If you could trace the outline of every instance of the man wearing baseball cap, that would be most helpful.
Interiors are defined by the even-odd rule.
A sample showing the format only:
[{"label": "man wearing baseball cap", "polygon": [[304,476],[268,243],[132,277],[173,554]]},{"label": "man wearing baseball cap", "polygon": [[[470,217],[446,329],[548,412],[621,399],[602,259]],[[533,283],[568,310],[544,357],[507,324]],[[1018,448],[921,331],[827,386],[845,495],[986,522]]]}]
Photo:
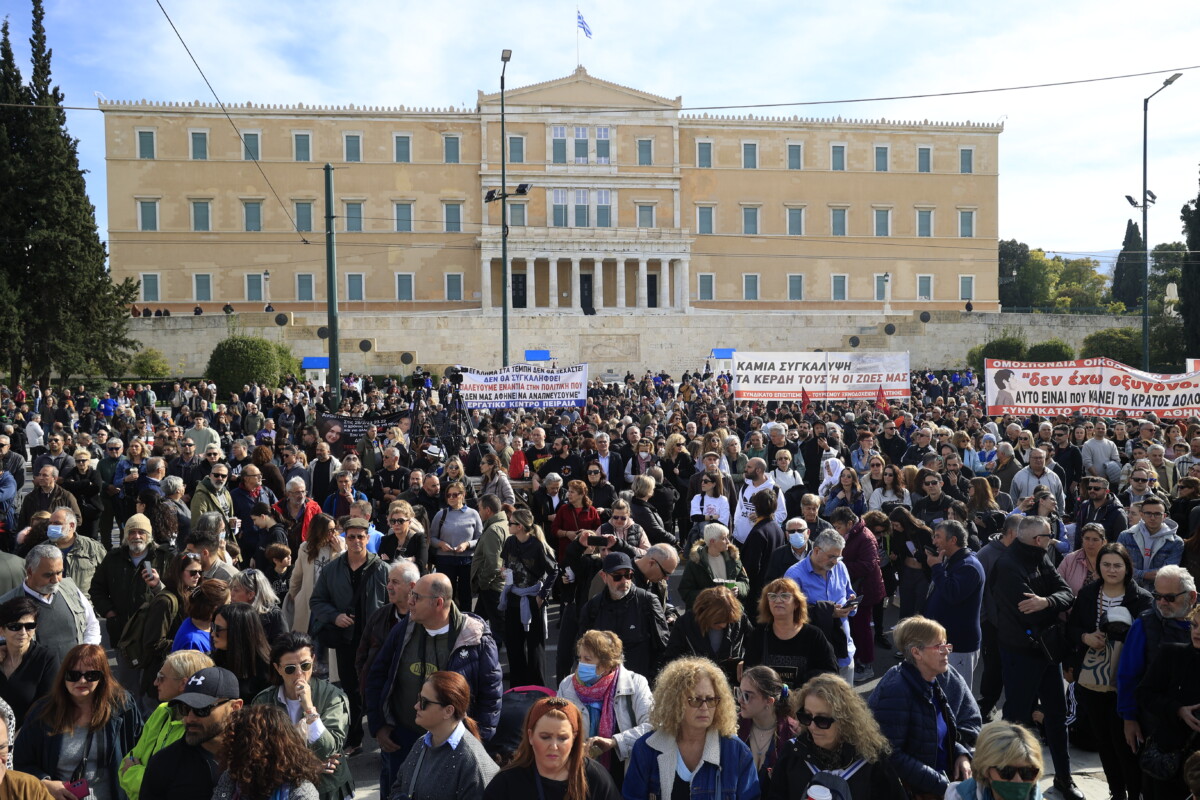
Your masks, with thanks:
[{"label": "man wearing baseball cap", "polygon": [[624,641],[625,667],[651,680],[657,675],[668,638],[668,630],[662,604],[655,595],[634,585],[634,566],[628,555],[619,551],[605,555],[602,564],[602,578],[606,589],[595,595],[585,604],[580,614],[579,630],[607,630],[613,632]]},{"label": "man wearing baseball cap", "polygon": [[198,671],[189,678],[182,693],[170,702],[175,717],[184,723],[184,737],[153,755],[147,764],[140,792],[140,800],[210,800],[219,777],[225,766],[219,761],[231,715],[242,707],[238,680],[232,672],[220,667],[209,667]]}]

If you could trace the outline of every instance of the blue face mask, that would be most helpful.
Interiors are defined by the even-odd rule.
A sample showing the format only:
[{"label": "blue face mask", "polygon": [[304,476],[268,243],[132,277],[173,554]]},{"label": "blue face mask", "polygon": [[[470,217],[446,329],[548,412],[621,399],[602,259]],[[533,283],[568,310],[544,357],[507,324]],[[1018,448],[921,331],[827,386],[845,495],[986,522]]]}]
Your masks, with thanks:
[{"label": "blue face mask", "polygon": [[60,540],[64,535],[63,525],[51,525],[47,527],[47,538],[52,541]]},{"label": "blue face mask", "polygon": [[580,682],[588,686],[594,684],[599,678],[597,665],[580,662],[578,666],[576,674]]},{"label": "blue face mask", "polygon": [[796,550],[803,550],[806,546],[806,532],[789,532],[788,537],[789,543],[792,548]]}]

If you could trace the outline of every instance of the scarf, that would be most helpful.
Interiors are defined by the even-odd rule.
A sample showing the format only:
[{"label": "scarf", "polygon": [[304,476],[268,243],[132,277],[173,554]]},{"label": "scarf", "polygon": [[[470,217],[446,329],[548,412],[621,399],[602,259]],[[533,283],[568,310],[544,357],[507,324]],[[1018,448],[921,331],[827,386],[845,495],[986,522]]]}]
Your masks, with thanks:
[{"label": "scarf", "polygon": [[[601,703],[601,713],[597,736],[611,739],[616,730],[614,699],[620,665],[611,672],[598,680],[590,687],[579,681],[576,673],[572,675],[573,687],[577,695],[584,704]],[[610,767],[613,750],[609,750],[600,756],[599,761],[606,769]]]},{"label": "scarf", "polygon": [[258,488],[249,491],[248,493],[253,500],[257,501],[260,496],[262,492],[262,485],[260,484]]}]

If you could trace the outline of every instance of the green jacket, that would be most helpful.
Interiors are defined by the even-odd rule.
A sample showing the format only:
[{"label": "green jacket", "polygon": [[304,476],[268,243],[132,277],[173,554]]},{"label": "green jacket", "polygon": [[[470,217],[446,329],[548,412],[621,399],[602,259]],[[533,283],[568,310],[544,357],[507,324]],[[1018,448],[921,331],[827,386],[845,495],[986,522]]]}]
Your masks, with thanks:
[{"label": "green jacket", "polygon": [[[707,559],[707,548],[704,540],[699,540],[693,547],[686,564],[679,586],[679,594],[683,598],[687,608],[691,609],[699,592],[717,585],[714,581],[712,571]],[[748,576],[740,559],[737,547],[731,544],[724,554],[726,579],[737,583],[737,597],[745,605],[749,592]]]},{"label": "green jacket", "polygon": [[106,556],[106,548],[99,541],[92,539],[77,532],[73,543],[69,550],[64,552],[64,575],[72,579],[85,595],[90,595],[90,587],[96,572]]},{"label": "green jacket", "polygon": [[[331,754],[342,751],[349,722],[349,709],[348,700],[342,690],[325,680],[313,676],[310,686],[313,703],[319,714],[324,729],[319,738],[308,744],[310,750],[322,761],[327,761]],[[330,774],[323,773],[317,787],[322,800],[340,800],[353,794],[354,784],[347,758],[343,754],[334,773]],[[288,713],[286,705],[280,698],[280,686],[272,686],[255,696],[250,705],[273,705]]]},{"label": "green jacket", "polygon": [[137,763],[127,766],[123,758],[119,783],[130,800],[139,800],[140,788],[146,766],[153,755],[182,737],[184,733],[184,722],[175,719],[167,703],[162,703],[152,713],[145,723],[140,736],[136,744],[126,757],[136,759]]},{"label": "green jacket", "polygon": [[[92,578],[89,595],[98,618],[106,621],[110,642],[119,642],[126,623],[131,615],[156,592],[146,585],[140,574],[142,567],[134,565],[128,546],[122,546],[109,552],[103,559]],[[170,552],[150,542],[143,564],[148,562],[162,576],[167,570],[171,559]],[[117,615],[106,619],[110,611]]]},{"label": "green jacket", "polygon": [[473,553],[470,572],[472,587],[480,591],[502,591],[504,586],[502,571],[503,566],[500,554],[504,543],[508,537],[508,520],[505,512],[501,511],[489,518],[476,546]]},{"label": "green jacket", "polygon": [[[233,516],[232,497],[227,487],[217,491],[207,476],[198,484],[190,505],[191,518],[194,523],[202,514],[215,511],[222,513],[228,530],[230,518]],[[218,498],[224,503],[219,502]]]}]

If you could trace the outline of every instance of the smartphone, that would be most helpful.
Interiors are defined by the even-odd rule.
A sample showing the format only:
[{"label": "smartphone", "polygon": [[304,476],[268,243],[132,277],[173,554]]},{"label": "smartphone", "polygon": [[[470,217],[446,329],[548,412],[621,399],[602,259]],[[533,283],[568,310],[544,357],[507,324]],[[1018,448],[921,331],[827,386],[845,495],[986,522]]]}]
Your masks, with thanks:
[{"label": "smartphone", "polygon": [[607,546],[608,542],[607,537],[602,535],[589,535],[587,538],[587,546],[595,546],[602,547]]},{"label": "smartphone", "polygon": [[153,567],[148,559],[143,561],[142,568],[144,575],[148,580],[152,575]]},{"label": "smartphone", "polygon": [[89,790],[87,779],[82,779],[78,781],[65,782],[64,787],[66,790],[81,800],[89,795]]},{"label": "smartphone", "polygon": [[930,556],[937,557],[939,554],[937,548],[931,545],[927,545],[923,548]]},{"label": "smartphone", "polygon": [[857,607],[860,603],[862,599],[858,596],[854,596],[841,605],[844,608],[852,608]]}]

